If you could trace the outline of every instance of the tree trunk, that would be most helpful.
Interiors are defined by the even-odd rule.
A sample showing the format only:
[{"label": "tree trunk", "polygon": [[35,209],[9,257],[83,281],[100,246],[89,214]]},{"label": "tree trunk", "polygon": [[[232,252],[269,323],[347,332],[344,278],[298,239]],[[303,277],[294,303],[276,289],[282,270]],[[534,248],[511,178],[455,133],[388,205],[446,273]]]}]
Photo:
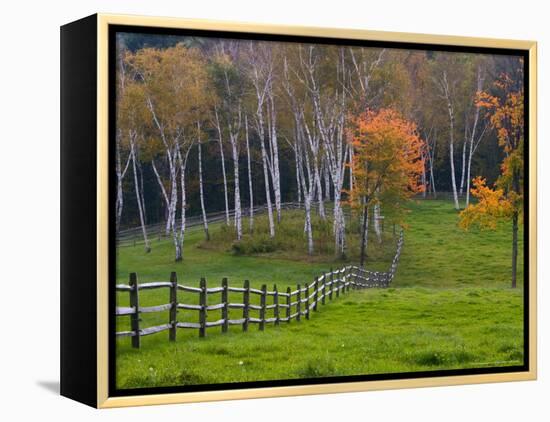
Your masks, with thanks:
[{"label": "tree trunk", "polygon": [[133,173],[134,175],[134,182],[136,197],[140,219],[141,227],[144,240],[144,244],[145,252],[149,253],[151,250],[147,234],[146,225],[143,209],[144,205],[141,198],[138,177],[136,165],[136,159],[135,148],[133,143],[131,147]]},{"label": "tree trunk", "polygon": [[251,166],[249,139],[248,122],[246,114],[245,117],[245,132],[247,155],[248,176],[249,190],[249,229],[251,234],[253,232],[254,216],[253,193],[253,186]]},{"label": "tree trunk", "polygon": [[466,190],[466,207],[470,206],[469,205],[470,197],[470,192],[471,172],[471,166],[473,154],[472,145],[470,145],[470,149],[467,167],[467,171]]},{"label": "tree trunk", "polygon": [[[426,198],[428,189],[428,185],[426,167],[427,164],[425,160],[422,170],[421,181],[421,182],[424,188],[422,193],[422,197],[425,198]],[[427,158],[426,157],[425,153],[424,155],[423,153],[423,159]]]},{"label": "tree trunk", "polygon": [[118,133],[116,143],[116,163],[117,185],[117,195],[115,205],[115,211],[116,215],[115,228],[117,234],[119,232],[124,202],[123,188],[122,184],[131,160],[131,154],[128,155],[124,169],[122,169],[121,157],[120,150],[120,140],[121,134]]},{"label": "tree trunk", "polygon": [[298,153],[297,144],[295,144],[295,169],[296,173],[297,193],[297,199],[298,205],[300,208],[301,204],[301,200],[302,196],[300,179],[299,170],[298,157]]},{"label": "tree trunk", "polygon": [[449,110],[450,116],[450,139],[449,152],[450,156],[451,176],[454,204],[455,209],[458,210],[460,209],[458,198],[457,186],[456,181],[454,159],[454,118],[451,106]]},{"label": "tree trunk", "polygon": [[277,213],[277,220],[280,224],[281,216],[281,196],[280,179],[279,160],[278,143],[276,123],[276,113],[274,104],[273,93],[271,92],[268,100],[270,120],[270,150],[272,153],[271,161],[272,165],[272,177],[276,209]]},{"label": "tree trunk", "polygon": [[317,162],[317,157],[313,157],[314,163],[314,179],[317,193],[318,205],[318,211],[319,215],[322,220],[326,220],[326,216],[323,197],[323,193],[321,181],[321,177],[319,169]]},{"label": "tree trunk", "polygon": [[[430,164],[429,162],[430,168],[430,173],[431,185],[433,199],[437,197],[437,194],[435,182],[435,177],[433,169],[433,159],[434,157],[433,152],[431,156],[430,154]],[[434,147],[435,149],[435,145],[434,143]]]},{"label": "tree trunk", "polygon": [[512,229],[513,233],[512,244],[512,285],[511,283],[512,288],[516,288],[517,284],[517,269],[518,247],[518,224],[519,216],[517,211],[514,211],[512,221]]},{"label": "tree trunk", "polygon": [[364,267],[366,259],[366,252],[368,245],[368,223],[369,215],[368,206],[366,203],[363,208],[363,215],[361,233],[361,237],[360,260],[360,267]]},{"label": "tree trunk", "polygon": [[203,185],[202,162],[202,145],[200,135],[200,123],[198,123],[198,156],[199,178],[199,183],[200,199],[202,215],[204,229],[205,233],[205,237],[208,242],[210,239],[207,216],[206,214],[204,192]]},{"label": "tree trunk", "polygon": [[[185,236],[186,224],[186,195],[185,172],[186,168],[187,154],[184,161],[178,146],[178,155],[180,163],[180,173],[181,195],[181,223],[179,236],[174,224],[173,228],[173,232],[175,247],[175,261],[178,262],[183,260],[183,252]],[[189,152],[190,148],[186,151]],[[175,211],[174,214],[175,217]]]},{"label": "tree trunk", "polygon": [[382,243],[382,236],[380,224],[381,215],[380,214],[380,205],[381,204],[377,203],[374,206],[374,228],[378,243]]},{"label": "tree trunk", "polygon": [[268,216],[270,233],[270,237],[274,238],[275,234],[275,230],[273,216],[273,212],[271,198],[269,180],[269,170],[267,160],[267,154],[263,138],[260,138],[261,150],[263,168],[264,178],[265,191],[268,210]]},{"label": "tree trunk", "polygon": [[462,151],[461,175],[461,179],[460,183],[459,194],[462,195],[464,191],[465,174],[466,170],[466,159],[467,143],[466,128],[465,130],[465,134],[463,146]]},{"label": "tree trunk", "polygon": [[232,149],[232,153],[234,168],[234,195],[235,215],[234,217],[237,236],[237,240],[241,240],[242,236],[242,214],[240,194],[239,164],[239,156],[237,146],[237,140],[234,134],[230,134],[230,138]]},{"label": "tree trunk", "polygon": [[306,218],[305,222],[306,230],[308,245],[308,255],[313,255],[314,251],[313,237],[312,233],[311,214],[311,194],[306,194],[304,199],[305,207]]},{"label": "tree trunk", "polygon": [[156,167],[154,160],[151,161],[151,162],[154,173],[161,190],[161,192],[165,201],[166,213],[166,222],[165,233],[167,236],[170,232],[171,228],[170,224],[171,222],[170,205],[170,201],[167,193],[159,173]]},{"label": "tree trunk", "polygon": [[[519,211],[516,207],[513,212],[512,221],[512,229],[513,233],[512,242],[512,288],[516,288],[517,284],[517,269],[518,247],[518,237],[519,215]],[[512,178],[512,188],[515,194],[520,194],[520,175],[518,170],[514,170]],[[518,205],[514,204],[513,206],[515,207]]]},{"label": "tree trunk", "polygon": [[228,226],[230,225],[229,208],[228,196],[227,179],[224,154],[222,138],[222,132],[217,110],[215,107],[215,116],[217,129],[218,133],[218,137],[220,149],[220,155],[222,168],[222,172],[224,185],[225,211],[226,219],[226,225]]},{"label": "tree trunk", "polygon": [[443,77],[441,81],[441,86],[447,103],[449,119],[449,152],[450,156],[451,178],[453,194],[454,204],[456,210],[460,209],[458,198],[457,186],[456,179],[454,157],[454,125],[455,121],[454,110],[448,84],[446,71],[443,72]]}]

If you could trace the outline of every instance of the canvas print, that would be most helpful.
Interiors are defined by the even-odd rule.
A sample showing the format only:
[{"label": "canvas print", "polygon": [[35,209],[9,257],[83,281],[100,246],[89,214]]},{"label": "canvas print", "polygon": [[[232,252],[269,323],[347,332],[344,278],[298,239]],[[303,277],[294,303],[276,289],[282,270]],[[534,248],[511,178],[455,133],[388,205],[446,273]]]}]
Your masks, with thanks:
[{"label": "canvas print", "polygon": [[379,43],[189,33],[120,30],[115,35],[111,86],[114,110],[111,134],[112,232],[116,251],[112,284],[113,306],[114,384],[117,390],[169,387],[200,391],[211,386],[291,384],[507,371],[525,368],[526,277],[526,228],[525,56],[508,50],[429,48]]}]

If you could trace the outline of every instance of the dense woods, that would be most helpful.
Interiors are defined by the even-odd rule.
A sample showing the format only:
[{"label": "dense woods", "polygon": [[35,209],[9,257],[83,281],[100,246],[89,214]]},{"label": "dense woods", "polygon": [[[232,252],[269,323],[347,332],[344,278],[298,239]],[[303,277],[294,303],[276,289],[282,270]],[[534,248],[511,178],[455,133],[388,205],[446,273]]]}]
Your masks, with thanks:
[{"label": "dense woods", "polygon": [[[477,202],[481,188],[495,184],[512,209],[509,213],[516,227],[521,210],[520,187],[523,169],[516,156],[522,154],[523,126],[522,61],[512,56],[330,45],[130,34],[117,35],[116,214],[116,228],[141,226],[146,250],[151,250],[146,225],[163,221],[165,233],[173,240],[175,261],[184,259],[186,218],[190,215],[202,217],[205,239],[209,239],[208,212],[224,211],[226,224],[234,228],[236,241],[254,230],[254,205],[266,205],[270,237],[276,236],[283,202],[299,202],[304,208],[304,237],[309,255],[316,251],[311,220],[313,214],[329,221],[333,229],[335,256],[345,257],[349,218],[360,220],[362,249],[368,240],[369,226],[379,236],[381,216],[392,223],[401,223],[407,200],[414,196],[435,197],[442,193],[449,194],[457,211],[473,202],[470,194],[473,179]],[[469,221],[475,221],[476,211],[470,206]]]}]

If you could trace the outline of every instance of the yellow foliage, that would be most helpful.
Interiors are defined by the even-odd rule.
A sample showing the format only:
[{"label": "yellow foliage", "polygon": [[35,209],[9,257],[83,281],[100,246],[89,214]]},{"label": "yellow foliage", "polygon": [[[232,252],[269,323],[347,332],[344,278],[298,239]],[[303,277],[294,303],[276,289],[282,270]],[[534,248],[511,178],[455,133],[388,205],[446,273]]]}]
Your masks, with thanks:
[{"label": "yellow foliage", "polygon": [[473,179],[473,186],[471,190],[472,195],[477,199],[477,203],[471,204],[464,210],[460,214],[459,226],[466,230],[472,226],[476,226],[482,229],[495,229],[499,220],[503,218],[508,218],[512,215],[513,209],[513,204],[511,200],[506,197],[503,189],[493,189],[487,186],[485,178],[477,177]]}]

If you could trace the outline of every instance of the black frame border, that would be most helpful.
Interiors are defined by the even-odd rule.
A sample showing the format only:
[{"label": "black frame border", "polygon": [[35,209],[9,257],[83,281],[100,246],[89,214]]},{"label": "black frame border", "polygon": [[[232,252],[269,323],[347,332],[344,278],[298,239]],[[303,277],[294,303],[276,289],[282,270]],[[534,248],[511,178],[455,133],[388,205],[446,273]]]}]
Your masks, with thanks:
[{"label": "black frame border", "polygon": [[[530,368],[530,342],[529,321],[530,273],[529,260],[530,230],[529,163],[530,159],[529,140],[530,110],[529,106],[530,90],[529,78],[531,65],[530,61],[529,50],[508,48],[478,47],[387,41],[364,40],[326,37],[286,35],[197,29],[154,27],[149,26],[109,24],[108,29],[108,123],[108,175],[109,197],[108,209],[109,227],[108,252],[108,294],[109,298],[108,309],[108,397],[114,397],[195,392],[312,385],[407,379],[523,372],[528,372]],[[112,223],[115,219],[116,179],[114,160],[115,154],[115,144],[113,140],[116,133],[116,91],[115,87],[116,75],[116,36],[118,32],[158,35],[197,36],[214,38],[307,43],[417,50],[424,50],[518,56],[524,59],[524,213],[523,254],[524,276],[523,284],[524,356],[524,364],[516,366],[458,369],[396,373],[359,375],[245,382],[206,384],[201,385],[116,389],[116,317],[114,313],[116,305],[116,234]]]}]

